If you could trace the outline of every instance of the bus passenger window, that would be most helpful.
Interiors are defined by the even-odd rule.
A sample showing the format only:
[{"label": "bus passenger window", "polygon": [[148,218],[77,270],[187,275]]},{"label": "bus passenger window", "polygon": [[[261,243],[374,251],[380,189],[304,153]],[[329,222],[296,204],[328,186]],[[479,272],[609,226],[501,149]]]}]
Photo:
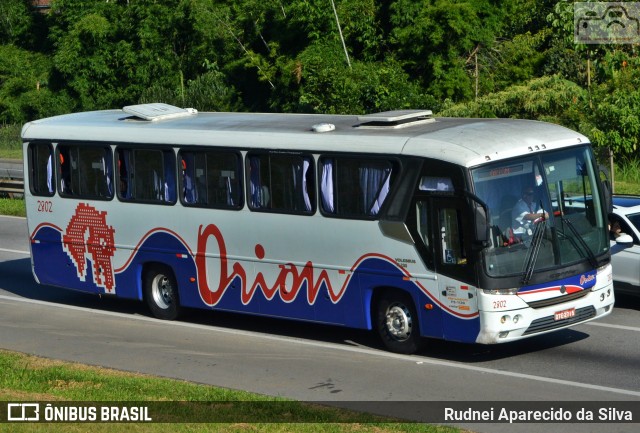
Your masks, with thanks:
[{"label": "bus passenger window", "polygon": [[119,179],[118,193],[119,199],[161,204],[175,204],[176,196],[175,165],[174,153],[170,150],[138,149],[131,149],[119,148],[117,151]]},{"label": "bus passenger window", "polygon": [[394,164],[390,161],[379,159],[363,160],[362,158],[324,157],[321,160],[321,200],[323,213],[331,215],[358,218],[368,218],[375,217],[379,212],[386,198],[395,176]]},{"label": "bus passenger window", "polygon": [[104,147],[81,145],[72,145],[60,144],[58,148],[58,163],[60,178],[60,194],[66,197],[103,199],[108,200],[113,197],[113,189],[112,156],[110,147]]},{"label": "bus passenger window", "polygon": [[314,190],[313,160],[310,156],[274,153],[249,154],[248,161],[250,191],[249,189],[250,207],[257,210],[268,210],[301,214],[313,214],[315,201]]},{"label": "bus passenger window", "polygon": [[199,151],[179,151],[181,172],[180,179],[181,184],[180,197],[184,205],[216,208],[240,209],[242,205],[241,192],[240,158],[239,154],[229,151],[206,150]]},{"label": "bus passenger window", "polygon": [[54,187],[55,183],[53,173],[53,150],[50,144],[39,143],[29,145],[29,171],[31,192],[35,195],[44,196],[52,196],[54,192]]}]

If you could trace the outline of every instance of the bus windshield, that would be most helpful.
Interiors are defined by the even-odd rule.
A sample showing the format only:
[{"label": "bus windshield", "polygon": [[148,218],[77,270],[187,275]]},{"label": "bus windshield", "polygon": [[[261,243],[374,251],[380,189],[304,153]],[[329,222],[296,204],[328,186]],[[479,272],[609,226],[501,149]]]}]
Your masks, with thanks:
[{"label": "bus windshield", "polygon": [[606,223],[596,183],[597,172],[592,154],[588,147],[582,146],[493,163],[471,170],[476,193],[489,206],[491,230],[489,246],[483,252],[484,268],[488,275],[495,277],[522,275],[522,281],[525,285],[533,272],[568,265],[587,260],[596,266],[596,256],[607,251],[609,244],[604,228]]}]

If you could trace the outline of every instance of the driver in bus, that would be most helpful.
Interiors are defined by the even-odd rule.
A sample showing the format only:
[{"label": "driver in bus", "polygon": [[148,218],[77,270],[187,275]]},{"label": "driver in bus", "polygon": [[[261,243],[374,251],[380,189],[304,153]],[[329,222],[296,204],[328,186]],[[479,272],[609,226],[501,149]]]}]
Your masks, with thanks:
[{"label": "driver in bus", "polygon": [[535,223],[542,219],[548,218],[548,214],[534,203],[535,193],[533,187],[530,186],[523,188],[520,200],[515,205],[512,211],[513,227],[514,234],[526,234],[531,235],[532,233],[531,227]]}]

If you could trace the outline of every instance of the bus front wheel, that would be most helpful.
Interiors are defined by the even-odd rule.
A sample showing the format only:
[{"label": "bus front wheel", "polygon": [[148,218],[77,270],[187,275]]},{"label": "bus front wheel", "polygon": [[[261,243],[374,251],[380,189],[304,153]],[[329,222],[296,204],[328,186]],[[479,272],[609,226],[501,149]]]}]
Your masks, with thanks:
[{"label": "bus front wheel", "polygon": [[410,354],[417,352],[420,348],[422,344],[419,330],[418,317],[414,305],[410,296],[404,293],[390,291],[382,294],[377,303],[376,325],[378,333],[383,343],[387,349],[395,353]]},{"label": "bus front wheel", "polygon": [[145,298],[151,312],[156,318],[167,320],[173,320],[179,317],[181,310],[179,302],[177,283],[172,271],[168,268],[164,266],[154,265],[149,268],[145,274],[144,282]]}]

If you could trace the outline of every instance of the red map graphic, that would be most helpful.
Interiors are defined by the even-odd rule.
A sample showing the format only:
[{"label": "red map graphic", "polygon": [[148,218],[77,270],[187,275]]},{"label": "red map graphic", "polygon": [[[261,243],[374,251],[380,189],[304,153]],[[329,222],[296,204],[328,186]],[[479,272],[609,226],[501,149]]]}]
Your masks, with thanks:
[{"label": "red map graphic", "polygon": [[74,263],[81,281],[85,281],[87,270],[86,254],[90,255],[93,266],[93,280],[96,285],[104,288],[110,293],[114,287],[114,274],[111,259],[115,253],[114,228],[106,224],[106,211],[99,211],[87,204],[82,203],[77,206],[75,214],[71,219],[63,236],[63,246]]}]

